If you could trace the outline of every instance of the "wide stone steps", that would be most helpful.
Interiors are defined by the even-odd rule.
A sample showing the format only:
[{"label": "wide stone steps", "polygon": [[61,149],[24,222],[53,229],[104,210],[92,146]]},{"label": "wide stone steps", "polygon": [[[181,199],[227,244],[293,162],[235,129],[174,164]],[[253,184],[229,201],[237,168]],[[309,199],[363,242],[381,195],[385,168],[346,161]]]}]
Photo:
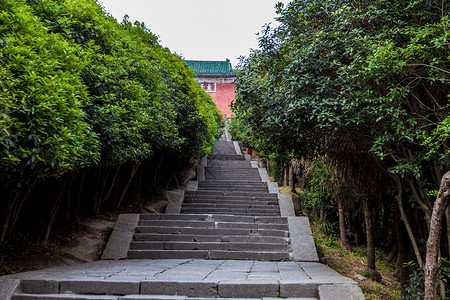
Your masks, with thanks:
[{"label": "wide stone steps", "polygon": [[266,183],[254,181],[255,182],[247,181],[233,181],[229,180],[229,181],[223,180],[225,181],[198,181],[198,190],[201,191],[209,190],[221,192],[250,192],[261,193],[268,192],[268,188]]},{"label": "wide stone steps", "polygon": [[266,236],[240,236],[232,235],[234,236],[212,235],[187,235],[177,234],[179,235],[167,234],[142,233],[134,235],[134,241],[138,242],[141,241],[156,241],[161,242],[166,241],[203,242],[207,243],[211,242],[222,243],[226,242],[229,243],[244,243],[244,242],[257,244],[261,243],[274,244],[286,244],[290,241],[288,237]]},{"label": "wide stone steps", "polygon": [[191,199],[219,199],[224,200],[228,199],[245,200],[265,200],[269,199],[274,201],[278,201],[278,197],[277,194],[270,194],[266,192],[260,193],[253,193],[234,191],[226,191],[222,192],[206,190],[199,191],[185,191],[185,201]]},{"label": "wide stone steps", "polygon": [[[98,295],[90,294],[92,295],[80,294],[16,294],[10,299],[15,300],[67,300],[65,299],[74,300],[214,300],[218,299],[241,300],[273,300],[273,297],[255,298],[208,298],[190,297],[184,296],[162,295],[129,295],[125,296],[103,295]],[[289,300],[315,300],[318,298],[294,298],[290,297]]]},{"label": "wide stone steps", "polygon": [[128,255],[128,259],[181,259],[185,258],[194,259],[210,259],[219,260],[223,259],[246,260],[278,261],[291,260],[293,256],[289,253],[256,251],[232,251],[227,249],[223,250],[201,250],[197,249],[191,250],[136,250],[130,249]]},{"label": "wide stone steps", "polygon": [[247,168],[252,168],[252,165],[250,161],[246,161],[238,160],[240,161],[224,160],[216,160],[208,159],[207,162],[207,167],[210,168],[234,169]]},{"label": "wide stone steps", "polygon": [[245,161],[245,156],[241,155],[217,155],[213,154],[209,156],[208,155],[208,160],[229,160],[234,161],[232,160],[241,161]]},{"label": "wide stone steps", "polygon": [[191,199],[185,199],[184,204],[208,204],[206,203],[215,204],[222,204],[227,205],[234,204],[249,205],[247,206],[258,205],[264,206],[271,205],[278,205],[278,201],[276,200],[249,200],[230,198],[232,199],[223,198],[219,199],[201,198],[193,198]]},{"label": "wide stone steps", "polygon": [[[292,259],[292,253],[289,242],[289,231],[287,218],[273,217],[255,217],[247,216],[243,217],[231,215],[191,214],[155,215],[145,214],[141,216],[128,252],[128,259],[166,259],[185,258],[208,259],[230,259],[279,261]],[[211,211],[211,207],[206,207],[205,210]],[[268,212],[262,209],[262,213]]]},{"label": "wide stone steps", "polygon": [[243,215],[260,216],[275,216],[279,215],[279,211],[278,207],[272,208],[232,208],[210,207],[189,207],[183,206],[180,213],[195,213],[202,214],[206,213],[223,214]]}]

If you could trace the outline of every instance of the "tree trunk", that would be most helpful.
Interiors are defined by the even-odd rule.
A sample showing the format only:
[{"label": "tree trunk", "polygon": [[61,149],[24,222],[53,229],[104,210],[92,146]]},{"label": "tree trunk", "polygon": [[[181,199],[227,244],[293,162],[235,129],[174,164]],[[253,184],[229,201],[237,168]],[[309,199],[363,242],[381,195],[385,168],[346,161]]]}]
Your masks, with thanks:
[{"label": "tree trunk", "polygon": [[373,229],[372,219],[370,206],[370,202],[367,200],[363,202],[363,207],[365,218],[366,237],[367,249],[367,266],[365,271],[369,273],[369,277],[377,282],[381,282],[381,274],[376,271],[375,261],[376,263]]},{"label": "tree trunk", "polygon": [[404,263],[408,262],[408,247],[409,249],[408,241],[406,238],[407,234],[403,222],[401,221],[401,217],[398,205],[395,200],[394,202],[395,224],[395,228],[397,239],[397,243],[398,253],[397,262],[396,266],[398,274],[401,290],[402,297],[407,295],[405,287],[408,282],[409,278],[409,269],[404,267]]},{"label": "tree trunk", "polygon": [[120,197],[116,206],[116,210],[117,208],[118,210],[122,203],[126,193],[137,171],[140,165],[141,164],[133,164],[131,173],[126,185],[123,191],[122,192]]},{"label": "tree trunk", "polygon": [[397,188],[398,192],[396,197],[397,199],[397,203],[401,218],[404,224],[409,237],[412,244],[417,261],[420,267],[423,267],[423,261],[414,235],[411,228],[403,207],[403,189],[402,187],[400,178],[396,175],[394,174],[390,174],[391,178],[393,178],[397,185]]},{"label": "tree trunk", "polygon": [[[61,189],[57,195],[56,199],[52,199],[54,202],[51,209],[49,216],[49,220],[46,227],[41,244],[41,245],[46,247],[48,244],[50,234],[52,226],[55,220],[59,210],[62,200],[66,185],[67,185],[67,178],[63,179],[61,180],[63,180],[63,184]],[[55,184],[55,188],[57,188],[57,184]]]},{"label": "tree trunk", "polygon": [[343,201],[338,201],[338,213],[339,223],[341,242],[342,246],[347,250],[350,250],[350,244],[348,241],[347,237],[347,233],[345,223],[345,213],[344,206],[342,202]]},{"label": "tree trunk", "polygon": [[[98,205],[98,209],[99,209],[101,205],[105,203],[109,198],[113,189],[114,189],[117,177],[120,172],[122,165],[119,165],[116,170],[116,172],[115,172],[111,183],[108,192],[103,197],[103,195],[104,190],[102,190],[102,194]],[[105,179],[105,186],[106,184],[107,176]],[[107,175],[108,176],[109,174],[109,170]],[[98,210],[97,211],[98,213]]]},{"label": "tree trunk", "polygon": [[398,244],[396,240],[392,248],[387,257],[388,261],[391,262],[394,258],[397,253],[398,248]]},{"label": "tree trunk", "polygon": [[295,183],[294,178],[295,178],[294,167],[291,160],[289,167],[289,182],[290,190],[292,193],[296,193]]},{"label": "tree trunk", "polygon": [[368,200],[364,200],[366,201],[363,201],[363,205],[365,220],[366,235],[367,251],[367,268],[372,270],[376,270],[375,263],[375,251],[373,235],[372,221],[370,208],[370,204]]},{"label": "tree trunk", "polygon": [[450,259],[450,206],[448,206],[446,210],[445,216],[446,220],[446,227],[447,241],[447,249],[448,250],[447,255]]},{"label": "tree trunk", "polygon": [[81,173],[80,183],[78,191],[76,206],[75,211],[75,217],[78,217],[79,215],[81,203],[82,193],[84,180],[86,172],[86,170],[83,170]]},{"label": "tree trunk", "polygon": [[288,165],[283,169],[284,173],[283,178],[284,183],[283,186],[288,186],[289,184],[289,165]]},{"label": "tree trunk", "polygon": [[440,245],[442,230],[442,223],[445,212],[449,204],[450,198],[450,172],[448,172],[442,177],[439,195],[434,204],[431,220],[429,236],[426,245],[426,261],[424,270],[425,272],[425,300],[432,300],[436,299],[436,282],[440,265],[438,260],[439,256]]}]

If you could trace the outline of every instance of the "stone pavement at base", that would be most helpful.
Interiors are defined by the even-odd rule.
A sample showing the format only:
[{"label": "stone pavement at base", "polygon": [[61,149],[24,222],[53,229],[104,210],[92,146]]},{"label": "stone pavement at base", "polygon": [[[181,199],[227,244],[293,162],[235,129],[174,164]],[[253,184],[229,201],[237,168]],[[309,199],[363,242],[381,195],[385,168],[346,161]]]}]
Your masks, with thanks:
[{"label": "stone pavement at base", "polygon": [[214,299],[273,299],[277,298],[298,299],[364,299],[362,292],[354,281],[339,274],[319,262],[307,218],[295,216],[290,195],[279,194],[276,183],[271,183],[265,169],[261,169],[246,156],[242,155],[237,142],[227,141],[224,135],[208,158],[203,160],[197,171],[197,181],[190,182],[187,191],[177,190],[169,192],[171,200],[164,215],[136,214],[120,215],[100,261],[91,263],[16,274],[0,277],[0,300],[91,300]]}]

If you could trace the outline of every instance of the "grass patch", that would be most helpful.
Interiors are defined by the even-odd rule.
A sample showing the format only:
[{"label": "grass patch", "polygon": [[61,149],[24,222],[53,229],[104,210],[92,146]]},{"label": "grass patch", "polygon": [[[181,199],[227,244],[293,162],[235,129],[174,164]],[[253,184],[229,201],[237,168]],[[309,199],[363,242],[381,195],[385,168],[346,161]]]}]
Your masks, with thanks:
[{"label": "grass patch", "polygon": [[382,276],[382,282],[379,283],[372,280],[363,278],[367,261],[366,254],[367,252],[365,247],[354,247],[349,251],[345,249],[341,246],[339,238],[334,236],[327,236],[321,232],[318,225],[312,223],[311,225],[315,242],[318,248],[319,255],[325,264],[342,275],[353,279],[358,282],[367,300],[368,299],[401,299],[400,285],[395,276],[395,263],[387,261],[386,254],[381,251],[376,251],[376,267]]}]

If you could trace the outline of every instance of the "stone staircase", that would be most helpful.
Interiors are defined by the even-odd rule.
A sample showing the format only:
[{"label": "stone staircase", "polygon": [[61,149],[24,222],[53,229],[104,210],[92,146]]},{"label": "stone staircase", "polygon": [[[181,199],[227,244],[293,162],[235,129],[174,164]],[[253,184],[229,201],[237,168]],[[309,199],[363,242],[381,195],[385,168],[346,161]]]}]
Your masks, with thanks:
[{"label": "stone staircase", "polygon": [[241,300],[286,298],[300,300],[365,299],[355,282],[338,274],[329,268],[319,263],[307,217],[295,217],[290,195],[279,194],[276,184],[269,182],[267,173],[250,160],[249,156],[241,155],[236,143],[222,139],[217,144],[213,152],[197,170],[197,180],[189,183],[187,190],[178,190],[169,192],[171,200],[164,214],[126,214],[120,215],[100,261],[81,265],[30,272],[0,277],[0,300],[125,300],[188,299],[204,300],[217,298]]},{"label": "stone staircase", "polygon": [[278,261],[294,259],[290,244],[288,220],[280,216],[277,194],[269,194],[267,183],[262,182],[258,169],[253,167],[250,161],[246,160],[244,155],[237,155],[233,142],[225,141],[219,141],[212,155],[207,159],[205,168],[198,174],[204,174],[205,180],[198,181],[196,191],[186,191],[179,214],[167,214],[163,215],[141,214],[128,253],[128,259],[174,259],[179,258],[253,260]]},{"label": "stone staircase", "polygon": [[128,259],[160,259],[183,258],[210,259],[238,259],[261,260],[288,260],[293,258],[290,247],[287,218],[241,216],[225,215],[182,214],[178,215],[142,215],[128,253]]}]

